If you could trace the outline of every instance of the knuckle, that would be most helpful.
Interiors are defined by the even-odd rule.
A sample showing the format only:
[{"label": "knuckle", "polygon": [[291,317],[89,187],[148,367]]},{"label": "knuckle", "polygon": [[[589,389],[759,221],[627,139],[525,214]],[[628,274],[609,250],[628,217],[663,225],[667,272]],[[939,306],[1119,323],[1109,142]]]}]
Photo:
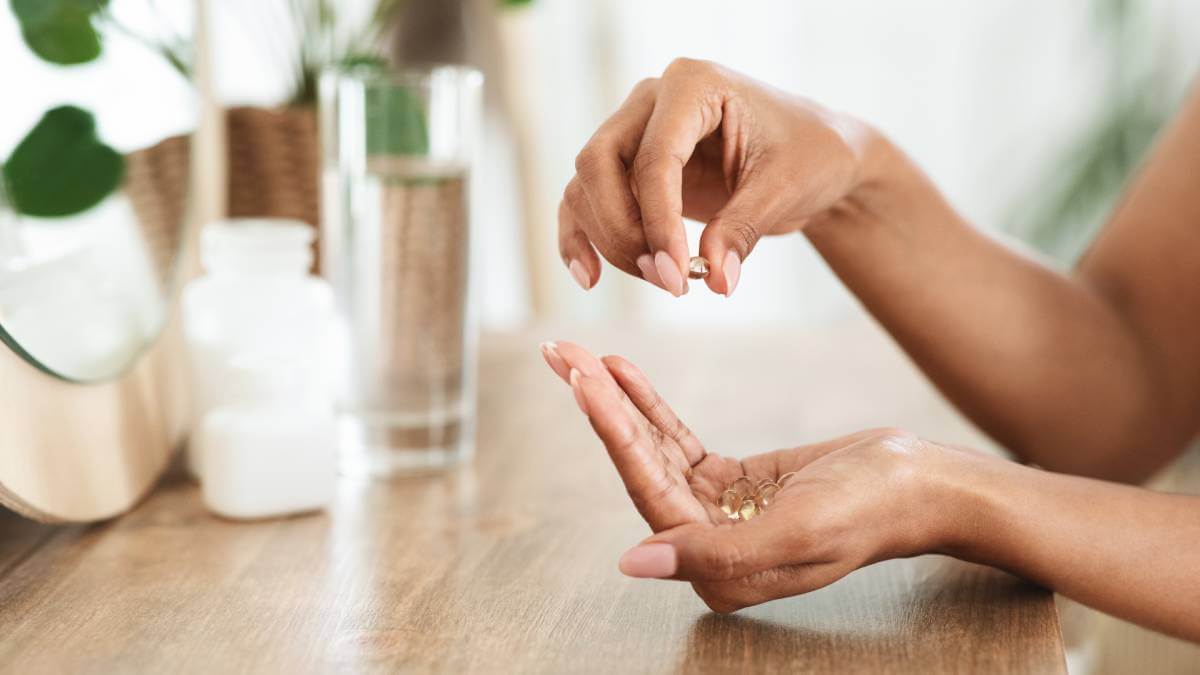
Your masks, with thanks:
[{"label": "knuckle", "polygon": [[585,214],[585,207],[587,207],[586,196],[580,184],[576,181],[572,181],[568,186],[564,193],[563,206],[578,217]]},{"label": "knuckle", "polygon": [[663,78],[688,77],[692,77],[705,74],[711,71],[712,67],[711,63],[707,61],[685,57],[677,57],[671,61],[664,72]]},{"label": "knuckle", "polygon": [[690,435],[690,431],[686,425],[676,416],[673,414],[666,415],[668,428],[667,432],[671,438],[677,441]]},{"label": "knuckle", "polygon": [[647,174],[659,160],[657,152],[652,149],[643,147],[634,158],[631,164],[630,169],[634,181],[639,182],[643,176]]},{"label": "knuckle", "polygon": [[633,179],[636,183],[641,183],[649,179],[656,178],[665,173],[668,167],[669,155],[652,146],[648,146],[639,151],[635,157],[630,168]]},{"label": "knuckle", "polygon": [[635,94],[643,94],[653,90],[658,86],[660,79],[658,78],[645,78],[636,83],[632,91]]},{"label": "knuckle", "polygon": [[745,557],[740,547],[732,545],[713,544],[709,551],[708,566],[713,577],[719,579],[728,579],[737,578],[744,565]]},{"label": "knuckle", "polygon": [[723,217],[720,222],[720,226],[727,230],[732,237],[732,242],[743,260],[751,251],[761,237],[760,229],[755,223],[743,218],[737,218]]},{"label": "knuckle", "polygon": [[908,454],[917,448],[920,443],[919,437],[911,432],[897,427],[883,427],[872,430],[872,439],[877,445],[886,450],[902,454]]},{"label": "knuckle", "polygon": [[581,179],[586,179],[595,175],[602,165],[603,161],[603,153],[596,144],[588,143],[575,158],[575,168]]}]

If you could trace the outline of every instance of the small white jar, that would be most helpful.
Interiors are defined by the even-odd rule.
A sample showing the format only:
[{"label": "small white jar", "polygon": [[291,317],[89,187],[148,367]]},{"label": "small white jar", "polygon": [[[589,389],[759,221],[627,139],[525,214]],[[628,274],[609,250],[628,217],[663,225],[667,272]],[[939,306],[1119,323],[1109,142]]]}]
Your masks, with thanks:
[{"label": "small white jar", "polygon": [[206,506],[217,515],[235,519],[253,519],[280,516],[323,508],[332,500],[336,476],[335,460],[336,422],[331,400],[304,396],[295,363],[265,355],[249,355],[232,363],[226,384],[228,400],[206,414],[192,441],[203,459],[202,494]]},{"label": "small white jar", "polygon": [[[311,276],[313,229],[301,222],[277,219],[239,219],[208,224],[201,234],[201,257],[206,274],[188,283],[182,298],[183,317],[193,381],[193,420],[198,426],[208,413],[238,395],[230,390],[232,362],[243,354],[270,354],[291,362],[297,370],[293,381],[301,396],[332,400],[340,362],[334,339],[336,318],[332,290],[325,280]],[[194,476],[203,477],[203,455],[191,443],[187,463]]]}]

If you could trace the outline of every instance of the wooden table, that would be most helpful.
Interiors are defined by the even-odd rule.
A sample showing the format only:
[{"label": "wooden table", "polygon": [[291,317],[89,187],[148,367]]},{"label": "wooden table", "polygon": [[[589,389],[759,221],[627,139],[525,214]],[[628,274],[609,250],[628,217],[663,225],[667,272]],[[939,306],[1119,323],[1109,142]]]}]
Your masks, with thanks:
[{"label": "wooden table", "polygon": [[738,454],[774,448],[872,426],[895,423],[940,440],[979,444],[980,438],[942,403],[890,343],[871,326],[855,324],[812,335],[781,329],[775,335],[727,334],[698,337],[648,330],[600,333],[533,331],[484,339],[478,457],[470,467],[448,475],[383,483],[342,479],[336,504],[325,514],[246,524],[215,519],[202,508],[196,486],[173,474],[137,510],[98,526],[51,527],[0,516],[0,666],[9,672],[310,672],[314,671],[569,672],[1063,672],[1066,666],[1052,594],[995,570],[933,556],[873,565],[823,590],[725,616],[710,614],[686,584],[626,579],[616,571],[617,556],[647,533],[567,390],[543,367],[536,343],[550,337],[573,338],[601,352],[621,352],[642,365],[710,449]]}]

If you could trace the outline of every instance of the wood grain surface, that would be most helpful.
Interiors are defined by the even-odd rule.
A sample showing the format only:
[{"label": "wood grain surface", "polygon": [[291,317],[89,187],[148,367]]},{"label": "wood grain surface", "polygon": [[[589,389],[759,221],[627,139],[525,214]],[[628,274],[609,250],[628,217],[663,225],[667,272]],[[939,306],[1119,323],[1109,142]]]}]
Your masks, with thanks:
[{"label": "wood grain surface", "polygon": [[446,475],[381,482],[341,480],[336,503],[327,513],[245,524],[221,520],[204,511],[196,487],[174,472],[136,511],[108,523],[86,527],[33,525],[8,514],[0,519],[0,664],[6,672],[644,672],[1064,672],[1065,666],[1052,594],[997,571],[936,556],[888,562],[864,569],[820,591],[724,616],[711,614],[684,583],[624,579],[615,569],[618,554],[647,534],[569,393],[542,364],[536,343],[545,338],[572,337],[600,352],[621,352],[642,365],[712,450],[737,454],[785,446],[868,426],[899,424],[940,440],[978,444],[979,437],[950,412],[888,342],[871,327],[858,326],[816,335],[668,335],[649,331],[591,332],[582,337],[541,331],[487,337],[483,343],[478,456],[472,465]]}]

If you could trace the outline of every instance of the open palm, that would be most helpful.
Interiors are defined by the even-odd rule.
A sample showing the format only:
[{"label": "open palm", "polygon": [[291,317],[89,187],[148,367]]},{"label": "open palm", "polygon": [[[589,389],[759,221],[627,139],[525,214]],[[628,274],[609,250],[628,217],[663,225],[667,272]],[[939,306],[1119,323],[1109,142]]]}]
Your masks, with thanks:
[{"label": "open palm", "polygon": [[[914,465],[928,444],[905,432],[888,429],[864,431],[828,441],[755,455],[741,460],[710,453],[662,399],[639,368],[617,356],[597,358],[576,344],[561,342],[543,345],[543,353],[550,367],[573,388],[578,403],[605,446],[637,509],[656,534],[643,543],[659,544],[658,552],[671,558],[640,566],[645,571],[663,562],[667,567],[643,573],[623,557],[622,569],[635,576],[663,576],[689,581],[711,609],[726,611],[819,588],[863,565],[886,557],[912,555],[928,548],[928,543],[895,523],[924,521],[923,513],[905,513],[904,504],[914,502],[911,486]],[[777,482],[786,473],[794,473],[761,515],[748,522],[733,520],[718,507],[719,496],[739,477],[748,476],[755,485],[766,478]]]},{"label": "open palm", "polygon": [[[718,496],[730,483],[746,473],[739,460],[708,453],[698,439],[659,396],[642,373],[628,361],[614,356],[599,359],[574,343],[560,342],[543,348],[547,361],[560,377],[580,391],[577,397],[589,418],[605,445],[637,509],[655,533],[689,523],[725,524],[730,518],[717,507]],[[571,377],[572,369],[580,374]]]}]

